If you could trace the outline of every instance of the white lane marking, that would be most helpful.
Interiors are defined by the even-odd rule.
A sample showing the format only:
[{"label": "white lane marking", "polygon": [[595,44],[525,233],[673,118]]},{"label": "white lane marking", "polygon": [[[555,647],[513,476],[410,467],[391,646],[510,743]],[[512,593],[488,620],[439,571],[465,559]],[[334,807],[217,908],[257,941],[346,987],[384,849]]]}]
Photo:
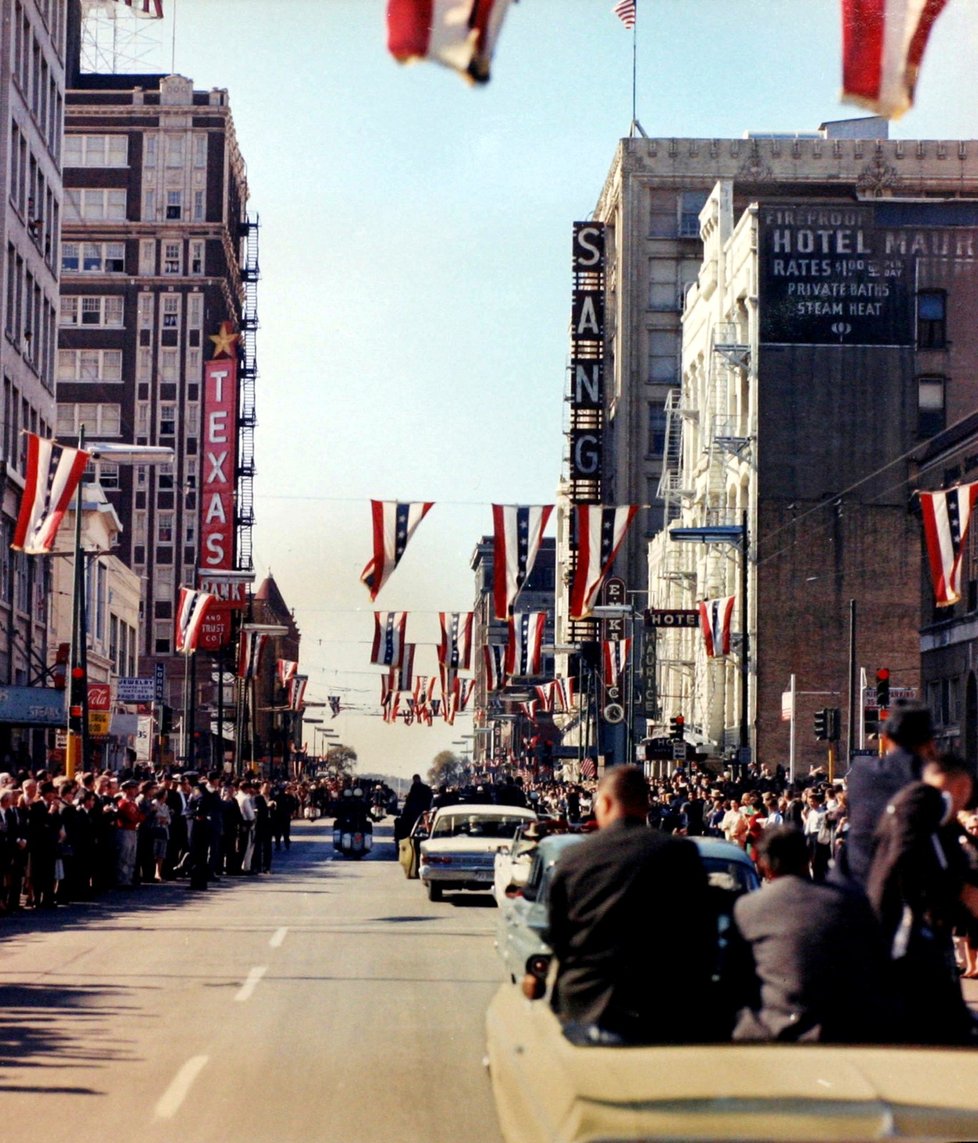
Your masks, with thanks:
[{"label": "white lane marking", "polygon": [[191,1057],[183,1066],[157,1104],[155,1110],[157,1118],[171,1118],[177,1113],[190,1090],[195,1080],[209,1060],[208,1055]]},{"label": "white lane marking", "polygon": [[255,988],[267,970],[267,966],[260,966],[250,970],[246,981],[235,997],[235,1001],[245,1001],[250,998]]},{"label": "white lane marking", "polygon": [[269,946],[272,948],[278,948],[282,946],[288,931],[288,927],[281,927],[274,933],[269,942]]}]

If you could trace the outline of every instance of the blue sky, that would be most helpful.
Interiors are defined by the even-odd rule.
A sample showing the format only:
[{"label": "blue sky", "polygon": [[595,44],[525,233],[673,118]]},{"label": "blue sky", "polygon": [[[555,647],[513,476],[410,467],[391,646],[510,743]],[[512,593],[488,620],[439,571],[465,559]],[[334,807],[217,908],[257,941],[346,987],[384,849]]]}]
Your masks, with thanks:
[{"label": "blue sky", "polygon": [[[380,671],[368,665],[373,608],[358,577],[369,557],[369,498],[435,500],[377,608],[413,611],[407,637],[434,643],[438,610],[468,610],[475,595],[469,561],[479,535],[491,530],[490,502],[551,502],[560,471],[563,384],[569,312],[571,223],[590,214],[631,116],[632,36],[611,13],[612,0],[520,0],[510,8],[487,87],[471,89],[452,73],[430,64],[400,67],[385,52],[385,0],[169,0],[159,67],[169,70],[175,18],[175,67],[199,88],[227,87],[249,178],[252,211],[262,222],[255,550],[259,576],[271,569],[303,632],[302,669],[310,675],[309,697],[375,705]],[[811,131],[825,120],[859,114],[840,102],[839,0],[639,0],[638,117],[649,136],[730,137],[753,131]],[[971,138],[978,132],[978,0],[953,0],[931,38],[914,109],[890,129],[895,138]],[[377,718],[325,718],[360,754],[362,769],[411,774],[470,727],[387,727]],[[421,671],[435,671],[434,650],[418,651]]]}]

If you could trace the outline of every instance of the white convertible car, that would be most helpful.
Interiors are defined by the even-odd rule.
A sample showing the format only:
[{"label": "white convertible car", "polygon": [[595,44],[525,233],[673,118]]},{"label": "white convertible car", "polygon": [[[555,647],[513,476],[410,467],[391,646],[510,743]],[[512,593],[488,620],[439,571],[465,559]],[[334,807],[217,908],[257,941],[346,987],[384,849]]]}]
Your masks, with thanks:
[{"label": "white convertible car", "polygon": [[498,850],[509,846],[519,826],[537,818],[533,810],[510,806],[469,804],[458,804],[440,808],[434,816],[429,837],[420,844],[419,875],[430,900],[439,901],[446,890],[490,890],[493,884],[495,856]]}]

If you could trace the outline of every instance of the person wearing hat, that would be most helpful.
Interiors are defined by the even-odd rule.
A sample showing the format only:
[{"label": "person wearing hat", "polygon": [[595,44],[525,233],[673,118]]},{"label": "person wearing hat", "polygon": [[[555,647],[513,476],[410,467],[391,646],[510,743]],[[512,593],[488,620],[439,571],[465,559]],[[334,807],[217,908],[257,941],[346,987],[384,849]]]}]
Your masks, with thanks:
[{"label": "person wearing hat", "polygon": [[882,740],[885,753],[879,757],[859,758],[853,763],[847,778],[848,833],[845,847],[837,864],[838,876],[864,889],[873,853],[873,836],[884,809],[901,789],[920,778],[925,761],[936,756],[933,724],[930,710],[923,703],[897,700],[885,724]]},{"label": "person wearing hat", "polygon": [[953,930],[964,914],[978,917],[978,857],[957,817],[971,803],[975,790],[975,764],[951,753],[925,760],[920,779],[904,787],[888,802],[876,832],[875,847],[867,879],[867,896],[882,925],[892,961],[893,973],[903,1005],[902,1031],[910,1043],[978,1043],[975,1022],[963,998],[954,955]]}]

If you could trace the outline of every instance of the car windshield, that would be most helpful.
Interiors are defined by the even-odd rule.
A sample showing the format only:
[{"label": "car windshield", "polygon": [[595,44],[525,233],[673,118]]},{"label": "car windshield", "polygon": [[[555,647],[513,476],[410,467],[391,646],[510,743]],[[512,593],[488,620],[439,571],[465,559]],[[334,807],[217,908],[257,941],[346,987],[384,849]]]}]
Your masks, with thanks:
[{"label": "car windshield", "polygon": [[748,892],[757,887],[758,879],[752,869],[744,863],[717,858],[703,857],[703,863],[707,872],[709,883],[713,887],[737,893]]},{"label": "car windshield", "polygon": [[483,817],[467,814],[441,816],[433,827],[432,838],[462,837],[466,836],[496,839],[512,839],[518,826],[525,823],[526,819],[522,817]]}]

